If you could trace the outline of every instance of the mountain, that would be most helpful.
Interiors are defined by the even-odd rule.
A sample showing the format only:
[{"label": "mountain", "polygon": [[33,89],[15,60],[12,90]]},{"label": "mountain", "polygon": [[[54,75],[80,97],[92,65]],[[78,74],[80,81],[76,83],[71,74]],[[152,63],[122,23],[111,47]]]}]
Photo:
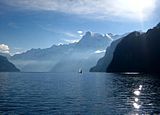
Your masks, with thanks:
[{"label": "mountain", "polygon": [[93,72],[106,72],[106,70],[108,66],[112,60],[114,51],[117,45],[122,39],[124,37],[130,33],[126,33],[122,35],[113,35],[112,33],[108,33],[108,35],[112,38],[113,42],[107,47],[106,52],[104,56],[103,58],[102,56],[102,58],[98,60],[97,64],[88,71]]},{"label": "mountain", "polygon": [[49,48],[41,49],[34,49],[28,50],[28,51],[21,54],[17,54],[11,57],[10,60],[13,63],[19,68],[22,70],[20,71],[29,72],[46,72],[50,71],[52,67],[65,57],[65,55],[66,55],[71,52],[75,44],[70,44],[66,45],[67,44],[63,45],[59,45],[59,46],[54,45]]},{"label": "mountain", "polygon": [[1,53],[0,51],[0,56],[3,56],[9,58],[12,56],[8,53]]},{"label": "mountain", "polygon": [[82,38],[76,45],[76,49],[77,48],[87,49],[85,48],[90,49],[96,49],[94,50],[99,49],[104,49],[106,47],[106,43],[108,45],[112,42],[112,38],[108,35],[108,37],[105,33],[105,35],[100,35],[102,34],[96,33],[86,32],[86,33]]},{"label": "mountain", "polygon": [[158,24],[157,24],[156,28],[160,28],[160,23]]},{"label": "mountain", "polygon": [[16,68],[13,64],[9,62],[7,58],[3,56],[0,56],[0,72],[19,72],[20,70]]},{"label": "mountain", "polygon": [[113,41],[118,40],[116,39],[122,38],[129,34],[129,32],[121,35],[115,35],[111,33],[105,34],[111,37]]},{"label": "mountain", "polygon": [[98,60],[97,64],[95,65],[97,66],[92,67],[90,70],[90,72],[106,72],[106,70],[111,61],[112,60],[114,51],[117,45],[122,39],[121,37],[120,39],[118,39],[112,42],[110,46],[108,47],[107,47],[106,51],[105,56]]},{"label": "mountain", "polygon": [[[68,55],[64,56],[68,58],[63,59],[56,64],[52,69],[51,71],[54,72],[62,72],[63,69],[63,72],[76,72],[80,69],[78,68],[82,68],[84,72],[89,72],[90,67],[92,67],[98,59],[102,57],[104,54],[103,50],[106,48],[106,44],[107,46],[112,42],[112,38],[110,36],[102,35],[98,33],[96,33],[86,32],[86,33],[82,38],[74,47],[72,51]],[[101,52],[96,52],[96,51],[100,51]]]},{"label": "mountain", "polygon": [[117,46],[114,52],[112,61],[106,70],[108,72],[133,72],[152,73],[159,73],[160,71],[160,60],[159,62],[160,56],[160,24],[157,25],[157,26],[153,28],[148,30],[146,33],[134,32],[130,33],[130,34],[123,38]]},{"label": "mountain", "polygon": [[106,49],[107,45],[108,47],[112,41],[112,38],[108,35],[102,35],[97,33],[87,32],[86,33],[79,42],[75,43],[59,45],[53,45],[52,47],[43,49],[34,49],[28,50],[28,51],[21,54],[17,54],[11,57],[10,60],[13,63],[19,68],[23,71],[28,72],[46,72],[50,71],[55,72],[77,72],[79,68],[82,68],[84,72],[85,71],[89,71],[89,68],[96,64],[94,63],[105,54],[103,53],[105,52],[99,52],[97,51],[102,51]]}]

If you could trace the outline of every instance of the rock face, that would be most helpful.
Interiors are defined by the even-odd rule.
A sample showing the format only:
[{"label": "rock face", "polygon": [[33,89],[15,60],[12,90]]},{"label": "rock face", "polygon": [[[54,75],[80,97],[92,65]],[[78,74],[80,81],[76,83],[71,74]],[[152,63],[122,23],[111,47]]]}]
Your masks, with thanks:
[{"label": "rock face", "polygon": [[160,73],[160,60],[159,62],[160,56],[160,24],[157,25],[157,26],[152,29],[149,29],[146,33],[134,32],[131,33],[122,39],[120,43],[117,46],[114,52],[113,58],[111,62],[106,70],[106,72],[133,72],[152,73]]},{"label": "rock face", "polygon": [[112,60],[114,51],[117,45],[121,40],[122,38],[119,39],[114,41],[111,43],[111,44],[106,50],[105,56],[98,60],[97,64],[95,65],[97,66],[92,67],[90,70],[90,72],[106,72],[106,70],[111,61]]},{"label": "rock face", "polygon": [[6,57],[0,56],[0,72],[19,72],[20,70],[15,67],[12,63],[10,63]]},{"label": "rock face", "polygon": [[114,35],[110,33],[108,34],[113,40],[113,42],[107,47],[106,52],[104,56],[105,57],[103,57],[100,59],[98,61],[96,65],[97,66],[92,67],[90,70],[90,72],[106,72],[106,70],[108,66],[112,60],[114,51],[117,45],[122,39],[124,37],[128,35],[130,33],[126,33],[122,35]]}]

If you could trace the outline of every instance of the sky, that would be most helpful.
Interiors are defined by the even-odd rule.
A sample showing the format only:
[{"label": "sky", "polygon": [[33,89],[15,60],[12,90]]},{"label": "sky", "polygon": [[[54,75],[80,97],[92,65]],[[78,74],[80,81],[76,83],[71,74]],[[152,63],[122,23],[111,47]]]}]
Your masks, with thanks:
[{"label": "sky", "polygon": [[13,54],[20,53],[32,48],[47,48],[55,44],[59,44],[70,43],[78,41],[86,31],[90,31],[103,34],[108,33],[118,34],[122,34],[134,31],[145,31],[150,28],[154,27],[156,24],[160,22],[160,17],[159,13],[160,7],[160,0],[98,0],[0,0],[0,52]]}]

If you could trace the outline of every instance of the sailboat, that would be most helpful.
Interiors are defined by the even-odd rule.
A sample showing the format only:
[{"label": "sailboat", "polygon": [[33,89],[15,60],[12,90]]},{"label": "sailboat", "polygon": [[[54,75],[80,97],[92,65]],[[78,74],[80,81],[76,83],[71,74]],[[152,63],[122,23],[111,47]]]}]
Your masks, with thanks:
[{"label": "sailboat", "polygon": [[78,72],[82,74],[82,69],[80,68]]}]

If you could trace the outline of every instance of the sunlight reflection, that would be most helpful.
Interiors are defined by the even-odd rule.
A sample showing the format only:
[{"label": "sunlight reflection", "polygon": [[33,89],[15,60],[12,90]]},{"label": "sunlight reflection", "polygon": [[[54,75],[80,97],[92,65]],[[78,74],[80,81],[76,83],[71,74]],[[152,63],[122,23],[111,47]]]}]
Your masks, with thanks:
[{"label": "sunlight reflection", "polygon": [[[136,88],[133,92],[134,96],[135,95],[133,103],[133,107],[136,109],[139,109],[141,107],[141,103],[139,99],[140,93],[141,95],[142,85],[138,85],[140,86]],[[137,112],[136,114],[138,114]]]},{"label": "sunlight reflection", "polygon": [[137,90],[133,92],[135,93],[134,94],[138,96],[140,95],[140,91],[138,90]]},{"label": "sunlight reflection", "polygon": [[138,102],[140,100],[137,98],[135,98],[135,102]]},{"label": "sunlight reflection", "polygon": [[142,85],[139,85],[139,90],[142,90]]},{"label": "sunlight reflection", "polygon": [[133,104],[134,108],[139,109],[141,105],[138,104],[134,102]]}]

